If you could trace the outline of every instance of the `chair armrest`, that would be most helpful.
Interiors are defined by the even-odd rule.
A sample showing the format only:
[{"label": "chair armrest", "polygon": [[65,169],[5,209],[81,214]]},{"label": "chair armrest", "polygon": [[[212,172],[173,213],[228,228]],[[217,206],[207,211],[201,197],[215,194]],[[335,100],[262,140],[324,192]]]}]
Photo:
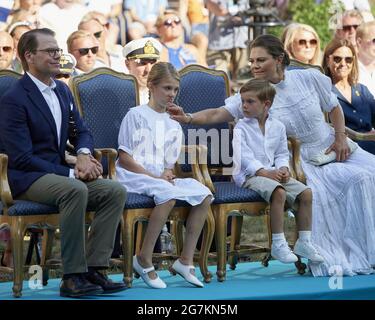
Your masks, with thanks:
[{"label": "chair armrest", "polygon": [[0,153],[0,194],[2,203],[5,208],[9,207],[13,204],[13,200],[10,189],[7,176],[8,156],[5,154]]},{"label": "chair armrest", "polygon": [[207,155],[208,151],[207,147],[203,145],[199,145],[198,148],[198,153],[199,159],[198,161],[200,169],[202,175],[204,180],[204,184],[209,188],[212,193],[215,193],[215,188],[211,178],[207,164]]},{"label": "chair armrest", "polygon": [[292,157],[293,167],[296,177],[297,180],[303,183],[306,183],[306,178],[302,169],[301,163],[300,152],[300,141],[297,139],[288,137],[289,142],[290,141],[292,148]]},{"label": "chair armrest", "polygon": [[[182,145],[181,148],[181,153],[187,153],[188,155],[187,159],[189,159],[190,163],[192,169],[191,176],[203,184],[205,184],[203,176],[200,170],[198,154],[199,154],[199,150],[197,146],[195,145]],[[175,170],[178,176],[185,177],[186,177],[186,173],[184,174],[181,170],[179,160],[175,165]],[[183,158],[186,159],[186,157]]]},{"label": "chair armrest", "polygon": [[351,140],[362,141],[375,141],[375,131],[367,132],[363,133],[355,131],[347,127],[346,126],[345,130],[349,138],[353,139]]},{"label": "chair armrest", "polygon": [[116,150],[112,148],[96,148],[98,149],[94,149],[94,156],[100,163],[103,157],[107,158],[107,166],[108,178],[111,179],[115,180],[116,179],[116,175],[115,162],[118,154]]}]

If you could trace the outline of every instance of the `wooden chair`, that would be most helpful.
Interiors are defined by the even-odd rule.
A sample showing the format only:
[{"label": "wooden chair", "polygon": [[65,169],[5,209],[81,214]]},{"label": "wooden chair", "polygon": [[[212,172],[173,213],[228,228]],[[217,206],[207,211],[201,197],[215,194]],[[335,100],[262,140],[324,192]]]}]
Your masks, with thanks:
[{"label": "wooden chair", "polygon": [[[103,154],[103,159],[108,159],[104,163],[106,176],[115,180],[115,160],[117,156],[118,134],[122,120],[130,108],[139,105],[138,88],[136,79],[132,76],[119,73],[107,68],[99,68],[87,74],[75,77],[71,82],[71,87],[78,107],[90,131],[93,135],[96,148]],[[128,192],[128,197],[124,209],[122,225],[122,239],[124,263],[124,282],[131,288],[133,270],[132,263],[134,248],[134,226],[136,222],[146,224],[155,205],[151,197]],[[201,272],[206,283],[212,279],[207,266],[208,253],[214,234],[214,218],[210,211],[203,232],[203,244],[198,259]],[[190,208],[184,202],[178,201],[169,218],[174,226],[180,225],[185,221]],[[204,183],[198,164],[192,166],[192,176]],[[183,148],[184,152],[194,153],[198,150],[187,146]],[[176,258],[172,254],[161,258]],[[182,233],[175,236],[181,238],[176,241],[181,242]],[[137,244],[136,253],[140,248],[140,243]],[[176,230],[181,228],[175,226]],[[160,254],[155,256],[160,258]]]},{"label": "wooden chair", "polygon": [[29,228],[46,229],[43,233],[43,242],[42,246],[43,250],[41,264],[43,271],[43,285],[47,285],[49,266],[46,262],[51,255],[53,235],[55,230],[59,224],[59,219],[58,210],[56,207],[40,204],[35,202],[18,200],[13,200],[8,183],[7,174],[8,158],[6,154],[0,153],[0,190],[2,209],[0,215],[0,224],[7,224],[10,228],[12,243],[12,247],[14,268],[13,295],[18,298],[22,296],[22,292],[24,269],[23,244],[26,231]]}]

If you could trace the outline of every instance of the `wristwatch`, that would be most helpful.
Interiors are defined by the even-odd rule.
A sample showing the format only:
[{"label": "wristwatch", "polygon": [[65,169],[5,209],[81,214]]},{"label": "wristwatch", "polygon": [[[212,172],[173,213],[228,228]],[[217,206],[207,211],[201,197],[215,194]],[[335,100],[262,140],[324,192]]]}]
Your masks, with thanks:
[{"label": "wristwatch", "polygon": [[77,155],[83,154],[84,155],[91,155],[91,153],[89,149],[87,148],[81,148],[77,151]]},{"label": "wristwatch", "polygon": [[187,116],[190,118],[188,122],[187,123],[187,124],[191,124],[193,119],[193,115],[190,113],[186,113],[186,117]]}]

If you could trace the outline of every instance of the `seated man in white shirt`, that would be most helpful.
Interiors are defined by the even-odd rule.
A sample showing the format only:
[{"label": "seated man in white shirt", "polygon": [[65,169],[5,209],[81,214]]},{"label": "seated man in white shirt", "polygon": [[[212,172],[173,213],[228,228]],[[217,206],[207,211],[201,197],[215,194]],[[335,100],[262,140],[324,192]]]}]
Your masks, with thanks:
[{"label": "seated man in white shirt", "polygon": [[[286,127],[279,121],[270,117],[268,112],[273,102],[276,91],[267,80],[251,79],[240,89],[244,118],[238,121],[234,129],[233,146],[233,156],[235,167],[233,176],[235,183],[239,186],[254,190],[265,200],[270,203],[270,208],[272,239],[271,255],[276,259],[284,263],[290,263],[299,261],[296,255],[307,258],[316,263],[323,262],[323,258],[311,243],[311,222],[312,192],[310,188],[298,181],[290,177],[289,166],[289,153],[287,145]],[[285,201],[292,208],[297,210],[297,228],[299,232],[299,236],[292,252],[287,243],[283,230],[283,221]]]},{"label": "seated man in white shirt", "polygon": [[90,33],[96,38],[99,43],[99,50],[97,54],[97,61],[95,67],[108,67],[116,71],[125,73],[129,72],[123,62],[121,55],[121,46],[117,46],[110,48],[107,47],[108,30],[101,20],[100,21],[95,13],[89,13],[84,16],[78,26],[78,30],[82,30]]},{"label": "seated man in white shirt", "polygon": [[72,33],[69,37],[67,41],[68,52],[74,56],[76,60],[76,66],[74,75],[85,73],[92,71],[95,67],[96,59],[99,47],[99,44],[95,37],[90,33],[85,31],[80,30]]},{"label": "seated man in white shirt", "polygon": [[368,87],[369,91],[375,96],[375,21],[374,21],[364,23],[358,27],[356,35],[358,54],[359,79],[359,83],[360,83]]},{"label": "seated man in white shirt", "polygon": [[160,53],[162,49],[161,43],[157,40],[153,38],[149,37],[150,38],[143,38],[131,41],[125,45],[123,51],[123,55],[125,59],[125,64],[130,74],[136,77],[138,83],[139,89],[140,103],[141,105],[149,103],[149,91],[147,87],[147,81],[148,75],[152,67],[160,58]]},{"label": "seated man in white shirt", "polygon": [[337,28],[335,33],[335,37],[339,39],[345,39],[351,42],[354,47],[356,48],[357,44],[356,43],[356,31],[359,26],[363,23],[363,18],[360,12],[356,10],[348,10],[343,13],[341,22],[342,23],[337,25]]}]

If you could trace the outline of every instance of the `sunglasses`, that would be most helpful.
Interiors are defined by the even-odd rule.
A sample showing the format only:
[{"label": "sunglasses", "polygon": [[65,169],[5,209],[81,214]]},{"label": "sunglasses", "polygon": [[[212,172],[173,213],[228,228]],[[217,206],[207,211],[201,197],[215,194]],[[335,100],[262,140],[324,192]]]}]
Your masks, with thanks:
[{"label": "sunglasses", "polygon": [[85,48],[75,49],[81,54],[79,55],[84,56],[87,55],[90,50],[92,54],[97,54],[98,50],[99,47],[97,46],[89,48]]},{"label": "sunglasses", "polygon": [[347,32],[351,31],[352,27],[355,31],[359,26],[360,25],[346,25],[342,27],[344,32]]},{"label": "sunglasses", "polygon": [[300,39],[298,42],[299,45],[302,46],[306,46],[308,42],[310,45],[311,46],[316,46],[318,42],[316,39],[312,39],[308,41],[309,40],[304,39]]},{"label": "sunglasses", "polygon": [[144,59],[140,58],[142,59],[136,59],[132,60],[138,65],[136,66],[144,66],[148,64],[154,65],[157,61],[156,59]]},{"label": "sunglasses", "polygon": [[345,57],[335,56],[334,55],[333,60],[336,64],[342,63],[340,62],[344,59],[347,65],[348,64],[352,64],[354,59],[353,57]]},{"label": "sunglasses", "polygon": [[14,49],[10,46],[1,46],[3,47],[0,46],[1,49],[5,52],[10,52]]},{"label": "sunglasses", "polygon": [[166,20],[163,23],[163,25],[167,27],[171,27],[173,24],[174,22],[176,26],[180,24],[181,22],[181,20],[177,17],[176,17],[173,19],[170,18]]},{"label": "sunglasses", "polygon": [[100,38],[103,31],[98,31],[100,32],[97,32],[93,34],[95,38],[99,39]]}]

